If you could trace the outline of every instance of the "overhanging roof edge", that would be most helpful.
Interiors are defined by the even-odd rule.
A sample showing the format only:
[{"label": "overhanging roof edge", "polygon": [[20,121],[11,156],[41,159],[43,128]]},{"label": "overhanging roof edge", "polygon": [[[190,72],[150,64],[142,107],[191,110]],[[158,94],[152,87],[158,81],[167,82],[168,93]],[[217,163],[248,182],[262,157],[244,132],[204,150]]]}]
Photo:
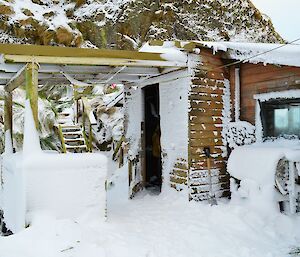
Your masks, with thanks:
[{"label": "overhanging roof edge", "polygon": [[161,57],[161,53],[153,53],[133,51],[123,50],[96,49],[66,47],[50,46],[34,45],[12,44],[0,44],[0,54],[13,55],[41,56],[71,57],[79,57],[110,58],[140,60],[165,61],[165,59]]}]

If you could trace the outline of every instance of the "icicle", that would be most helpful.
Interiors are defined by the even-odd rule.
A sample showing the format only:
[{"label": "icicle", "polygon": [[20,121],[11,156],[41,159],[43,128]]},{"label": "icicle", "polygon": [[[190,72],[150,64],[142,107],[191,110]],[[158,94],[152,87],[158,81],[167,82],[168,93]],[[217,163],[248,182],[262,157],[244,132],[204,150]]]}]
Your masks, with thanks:
[{"label": "icicle", "polygon": [[23,151],[24,154],[31,154],[41,152],[41,150],[38,132],[37,132],[33,116],[32,111],[29,100],[26,100],[25,105],[25,113],[24,132]]}]

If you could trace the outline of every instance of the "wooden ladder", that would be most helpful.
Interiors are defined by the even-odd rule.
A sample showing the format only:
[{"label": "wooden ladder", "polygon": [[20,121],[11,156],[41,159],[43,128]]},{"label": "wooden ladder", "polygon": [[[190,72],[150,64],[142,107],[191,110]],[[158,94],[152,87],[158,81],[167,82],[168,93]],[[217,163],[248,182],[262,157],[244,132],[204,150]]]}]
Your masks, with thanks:
[{"label": "wooden ladder", "polygon": [[59,113],[58,116],[58,124],[59,122],[58,129],[62,147],[61,149],[63,153],[80,153],[87,152],[89,151],[86,140],[85,133],[81,125],[77,124],[75,124],[70,115],[70,113]]},{"label": "wooden ladder", "polygon": [[71,124],[66,125],[60,124],[59,126],[59,130],[62,147],[62,152],[65,153],[71,152],[76,153],[88,152],[88,148],[86,142],[85,136],[81,125],[69,125]]}]

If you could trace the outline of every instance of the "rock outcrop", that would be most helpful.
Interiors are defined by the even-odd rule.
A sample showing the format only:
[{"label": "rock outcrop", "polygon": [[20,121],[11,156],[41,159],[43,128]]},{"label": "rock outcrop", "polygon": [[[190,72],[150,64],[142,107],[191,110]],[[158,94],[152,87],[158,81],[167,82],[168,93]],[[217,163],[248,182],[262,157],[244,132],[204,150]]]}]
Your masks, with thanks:
[{"label": "rock outcrop", "polygon": [[274,29],[272,22],[258,11],[250,0],[178,0],[174,1],[166,0],[63,0],[0,0],[0,28],[3,32],[0,41],[5,42],[18,42],[50,45],[81,46],[84,41],[89,41],[94,45],[100,48],[108,48],[131,49],[138,48],[142,43],[152,39],[172,40],[176,39],[185,40],[202,40],[266,42],[282,42],[283,40]]}]

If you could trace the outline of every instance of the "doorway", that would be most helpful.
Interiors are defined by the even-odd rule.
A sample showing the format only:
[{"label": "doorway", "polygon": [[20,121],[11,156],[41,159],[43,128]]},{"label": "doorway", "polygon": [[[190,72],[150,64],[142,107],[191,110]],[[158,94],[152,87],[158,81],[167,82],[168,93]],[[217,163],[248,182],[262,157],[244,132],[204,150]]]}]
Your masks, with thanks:
[{"label": "doorway", "polygon": [[160,140],[161,136],[160,124],[159,105],[159,84],[154,84],[144,88],[144,102],[145,106],[144,111],[144,121],[145,135],[144,139],[145,145],[145,175],[144,180],[146,189],[157,192],[161,192],[162,180],[162,175],[161,152],[161,144]]}]

